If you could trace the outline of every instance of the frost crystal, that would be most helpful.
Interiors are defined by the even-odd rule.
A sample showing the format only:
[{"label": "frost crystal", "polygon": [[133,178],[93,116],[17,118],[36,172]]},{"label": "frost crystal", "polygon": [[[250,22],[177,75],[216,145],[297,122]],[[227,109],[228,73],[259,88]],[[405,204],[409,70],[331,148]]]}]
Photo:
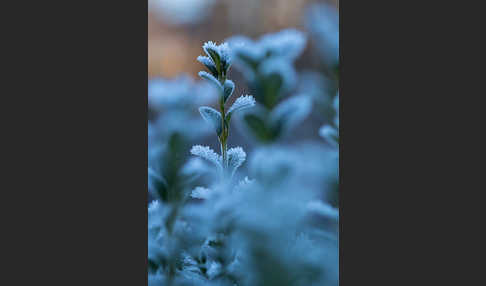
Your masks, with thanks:
[{"label": "frost crystal", "polygon": [[236,147],[228,150],[228,167],[229,165],[231,171],[231,175],[233,175],[237,168],[241,166],[242,164],[246,159],[246,154],[242,148],[240,147]]},{"label": "frost crystal", "polygon": [[197,60],[209,69],[214,76],[217,76],[218,72],[217,71],[216,66],[214,62],[210,57],[204,56],[199,56],[198,55]]},{"label": "frost crystal", "polygon": [[212,57],[213,53],[217,53],[219,56],[219,49],[216,43],[212,42],[213,41],[208,41],[203,44],[203,49],[209,57]]},{"label": "frost crystal", "polygon": [[211,41],[209,41],[205,43],[204,42],[203,49],[208,56],[215,62],[221,61],[222,67],[225,70],[227,70],[231,64],[230,49],[228,44],[227,43],[223,43],[219,45]]},{"label": "frost crystal", "polygon": [[255,99],[250,95],[246,95],[238,98],[233,104],[230,109],[229,109],[227,114],[229,114],[235,111],[244,109],[249,108],[255,105]]},{"label": "frost crystal", "polygon": [[196,145],[194,146],[193,146],[190,152],[194,155],[198,156],[211,162],[217,166],[218,168],[222,168],[221,164],[222,160],[221,156],[215,153],[211,148],[207,146]]},{"label": "frost crystal", "polygon": [[206,65],[214,65],[214,64],[213,60],[209,57],[205,56],[199,56],[197,57],[197,61],[198,61],[203,64]]},{"label": "frost crystal", "polygon": [[219,51],[221,59],[224,64],[224,68],[225,70],[228,69],[231,64],[230,48],[228,43],[225,42],[219,46]]},{"label": "frost crystal", "polygon": [[204,71],[200,71],[198,74],[200,77],[205,79],[214,84],[217,88],[221,89],[223,88],[221,84],[214,76],[209,73]]}]

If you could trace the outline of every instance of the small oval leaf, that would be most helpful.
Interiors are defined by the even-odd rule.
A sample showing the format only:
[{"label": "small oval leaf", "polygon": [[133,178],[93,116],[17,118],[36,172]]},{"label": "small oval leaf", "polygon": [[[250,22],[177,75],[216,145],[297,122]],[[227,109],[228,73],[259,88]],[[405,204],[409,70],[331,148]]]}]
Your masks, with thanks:
[{"label": "small oval leaf", "polygon": [[205,52],[213,61],[219,72],[220,68],[221,58],[218,46],[213,42],[212,41],[208,41],[210,42],[207,42],[203,45],[203,49]]},{"label": "small oval leaf", "polygon": [[215,152],[209,147],[208,146],[194,145],[191,149],[190,151],[192,155],[198,156],[214,164],[219,168],[217,169],[222,169],[222,159],[220,155],[219,155]]},{"label": "small oval leaf", "polygon": [[270,116],[270,125],[274,134],[278,137],[289,131],[289,130],[303,121],[311,111],[312,103],[309,97],[305,96],[295,96],[286,100],[276,107],[272,112]]},{"label": "small oval leaf", "polygon": [[227,116],[231,116],[232,113],[236,111],[246,109],[254,106],[255,104],[255,99],[250,95],[246,95],[244,96],[240,96],[233,104],[230,108],[227,113]]},{"label": "small oval leaf", "polygon": [[205,79],[216,86],[219,89],[217,90],[222,90],[223,88],[223,87],[219,81],[212,75],[209,73],[204,71],[200,71],[198,74],[201,78]]},{"label": "small oval leaf", "polygon": [[228,150],[228,164],[230,175],[232,178],[237,168],[241,166],[242,164],[246,159],[246,154],[242,148],[240,147],[236,147]]},{"label": "small oval leaf", "polygon": [[235,88],[235,86],[234,82],[230,80],[226,80],[224,84],[224,102],[226,102],[231,96],[232,95]]},{"label": "small oval leaf", "polygon": [[199,108],[199,111],[201,115],[205,120],[213,125],[218,136],[221,134],[222,130],[222,118],[220,112],[210,107],[204,106]]},{"label": "small oval leaf", "polygon": [[218,75],[217,69],[212,59],[206,56],[198,56],[197,60],[205,66],[211,73],[214,77],[217,77]]}]

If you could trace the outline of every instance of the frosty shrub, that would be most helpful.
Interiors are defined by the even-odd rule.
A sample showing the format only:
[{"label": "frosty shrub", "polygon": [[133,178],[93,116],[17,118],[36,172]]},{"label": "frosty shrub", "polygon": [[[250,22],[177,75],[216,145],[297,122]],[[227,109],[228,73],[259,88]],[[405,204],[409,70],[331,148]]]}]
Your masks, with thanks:
[{"label": "frosty shrub", "polygon": [[[148,175],[150,196],[163,201],[169,201],[180,200],[184,190],[197,174],[198,165],[202,166],[202,162],[192,161],[185,166],[185,157],[178,155],[185,153],[191,141],[208,133],[209,129],[200,126],[198,117],[191,111],[196,105],[212,101],[215,96],[214,90],[206,84],[193,82],[188,76],[182,76],[173,80],[156,79],[149,82],[148,96],[150,111],[155,114],[148,124]],[[198,97],[193,97],[194,92],[198,92]]]},{"label": "frosty shrub", "polygon": [[275,33],[262,36],[257,42],[243,36],[235,36],[228,39],[236,67],[243,73],[259,105],[252,111],[244,114],[240,124],[247,133],[261,143],[271,143],[277,141],[287,134],[309,114],[312,104],[307,96],[296,96],[282,100],[293,91],[297,83],[298,76],[292,64],[302,52],[306,43],[306,38],[302,32],[290,29]]},{"label": "frosty shrub", "polygon": [[[318,101],[320,92],[300,88],[306,81],[316,86],[337,80],[328,74],[314,71],[309,78],[295,71],[294,62],[302,53],[308,41],[304,33],[296,30],[286,30],[254,40],[241,36],[235,36],[220,44],[208,42],[202,46],[204,54],[196,58],[206,69],[198,74],[203,79],[195,82],[186,77],[171,80],[157,79],[149,82],[149,183],[150,201],[148,211],[148,285],[156,286],[337,286],[339,282],[339,212],[337,208],[339,115],[339,101],[337,83],[324,92],[337,95],[329,96],[329,100]],[[318,104],[329,105],[327,109],[316,109],[332,120],[323,120],[321,130],[310,131],[321,139],[288,143],[285,138],[291,137]],[[252,139],[253,149],[248,155],[241,146],[227,146],[234,123]],[[232,65],[242,73],[249,87],[248,93],[232,99],[236,84],[229,78]],[[200,145],[203,136],[210,136],[221,147],[216,151],[207,146]],[[335,48],[326,50],[326,57],[335,58]],[[312,25],[319,25],[319,20],[312,20]]]}]

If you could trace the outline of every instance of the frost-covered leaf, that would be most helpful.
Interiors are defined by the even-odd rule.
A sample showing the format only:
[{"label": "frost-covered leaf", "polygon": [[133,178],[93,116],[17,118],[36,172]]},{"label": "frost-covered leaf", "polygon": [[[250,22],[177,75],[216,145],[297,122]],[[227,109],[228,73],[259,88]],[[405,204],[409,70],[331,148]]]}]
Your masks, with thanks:
[{"label": "frost-covered leaf", "polygon": [[218,168],[222,168],[222,164],[221,163],[222,161],[221,156],[214,152],[211,148],[207,146],[196,145],[191,148],[191,154],[195,155],[207,160],[212,163],[216,165]]},{"label": "frost-covered leaf", "polygon": [[239,65],[245,65],[248,69],[253,70],[257,67],[259,62],[265,56],[265,51],[260,44],[255,42],[248,38],[244,36],[234,36],[227,39],[228,44],[231,48],[231,53],[234,60],[238,62]]},{"label": "frost-covered leaf", "polygon": [[219,52],[221,60],[221,64],[224,71],[226,74],[232,63],[231,56],[231,52],[228,43],[223,43],[219,45]]},{"label": "frost-covered leaf", "polygon": [[220,63],[220,58],[219,49],[216,43],[212,42],[213,41],[209,41],[203,44],[203,49],[207,55],[211,58],[216,65],[217,67]]},{"label": "frost-covered leaf", "polygon": [[261,44],[265,47],[265,49],[270,56],[276,56],[285,58],[290,60],[294,60],[301,54],[305,47],[306,43],[306,39],[305,35],[301,32],[297,30],[293,29],[286,29],[276,33],[264,35],[260,40]]},{"label": "frost-covered leaf", "polygon": [[231,58],[229,45],[227,43],[223,43],[218,45],[210,40],[203,45],[203,49],[205,52],[212,60],[215,65],[217,72],[216,74],[226,74],[228,69],[231,65]]},{"label": "frost-covered leaf", "polygon": [[215,85],[215,86],[218,90],[222,90],[223,88],[221,84],[214,76],[209,73],[204,71],[200,71],[198,74],[201,78],[205,79],[209,82]]},{"label": "frost-covered leaf", "polygon": [[272,88],[276,90],[277,93],[290,90],[294,87],[297,81],[297,76],[295,71],[291,63],[285,59],[279,58],[274,58],[264,62],[259,69],[261,74],[266,75],[267,81],[272,79],[269,77],[277,77],[278,81],[273,80],[278,84],[274,84]]},{"label": "frost-covered leaf", "polygon": [[246,109],[254,106],[255,104],[255,99],[250,95],[244,95],[246,96],[242,96],[237,99],[230,108],[227,113],[228,116],[231,116],[232,113],[236,111]]},{"label": "frost-covered leaf", "polygon": [[186,111],[193,106],[197,106],[203,104],[214,101],[215,96],[217,95],[213,88],[208,87],[208,84],[204,82],[197,82],[187,75],[181,75],[174,79],[155,78],[148,81],[148,103],[151,110],[157,111],[170,112],[179,110],[182,111]]},{"label": "frost-covered leaf", "polygon": [[230,80],[226,80],[224,84],[224,102],[225,102],[230,98],[234,91],[235,87],[235,86],[234,82]]},{"label": "frost-covered leaf", "polygon": [[210,57],[204,56],[198,56],[197,60],[205,66],[211,73],[214,77],[217,77],[218,75],[217,69],[214,62],[213,61]]},{"label": "frost-covered leaf", "polygon": [[245,160],[246,158],[246,154],[242,148],[240,147],[235,147],[228,150],[228,165],[231,176],[233,176],[233,175],[237,168],[239,168]]},{"label": "frost-covered leaf", "polygon": [[306,36],[301,32],[294,29],[286,29],[276,33],[264,35],[257,41],[253,41],[246,37],[238,35],[228,38],[227,41],[231,47],[231,51],[235,58],[247,64],[251,68],[255,68],[263,59],[270,57],[277,57],[284,58],[291,61],[296,59],[301,54],[305,47],[306,43]]},{"label": "frost-covered leaf", "polygon": [[208,122],[213,125],[214,128],[218,136],[221,134],[222,130],[222,118],[220,112],[210,107],[204,106],[199,108],[199,111],[202,117]]},{"label": "frost-covered leaf", "polygon": [[277,106],[272,112],[270,116],[270,120],[273,131],[278,136],[284,135],[289,130],[303,121],[311,111],[312,103],[310,98],[306,96],[295,96],[286,100]]}]

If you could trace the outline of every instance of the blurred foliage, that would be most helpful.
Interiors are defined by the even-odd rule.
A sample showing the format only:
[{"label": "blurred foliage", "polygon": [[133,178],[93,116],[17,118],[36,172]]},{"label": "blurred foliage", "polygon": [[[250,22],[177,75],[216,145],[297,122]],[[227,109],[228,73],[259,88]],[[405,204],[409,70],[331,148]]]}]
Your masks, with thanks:
[{"label": "blurred foliage", "polygon": [[[149,4],[148,21],[148,47],[149,51],[148,68],[149,77],[173,77],[183,73],[188,73],[196,79],[200,66],[193,59],[199,54],[201,45],[209,39],[220,42],[236,33],[252,37],[256,37],[288,28],[304,28],[304,12],[308,5],[314,3],[328,3],[337,7],[338,0],[319,1],[307,0],[219,0],[148,0]],[[200,11],[204,17],[196,17],[193,21],[185,20],[176,21],[166,14],[179,15],[184,15],[183,18],[187,18],[191,15],[199,15]],[[310,67],[314,65],[315,56],[302,58],[300,65]]]},{"label": "blurred foliage", "polygon": [[[150,286],[235,286],[337,286],[339,282],[339,83],[339,46],[338,15],[334,5],[324,5],[309,1],[206,1],[207,7],[201,8],[204,1],[186,0],[171,4],[169,0],[159,0],[158,6],[152,3],[149,19],[149,137],[148,281]],[[202,66],[208,70],[198,74],[205,80],[194,80],[193,76]],[[240,147],[226,149],[227,142],[238,142],[248,153]],[[201,143],[220,147],[220,154]],[[249,96],[231,96],[235,94],[252,94],[256,100]],[[178,11],[181,15],[170,15],[167,11]],[[201,10],[201,15],[192,11],[183,8]],[[213,40],[223,44],[209,42],[203,45],[206,40]],[[201,45],[206,55],[200,57]]]}]

